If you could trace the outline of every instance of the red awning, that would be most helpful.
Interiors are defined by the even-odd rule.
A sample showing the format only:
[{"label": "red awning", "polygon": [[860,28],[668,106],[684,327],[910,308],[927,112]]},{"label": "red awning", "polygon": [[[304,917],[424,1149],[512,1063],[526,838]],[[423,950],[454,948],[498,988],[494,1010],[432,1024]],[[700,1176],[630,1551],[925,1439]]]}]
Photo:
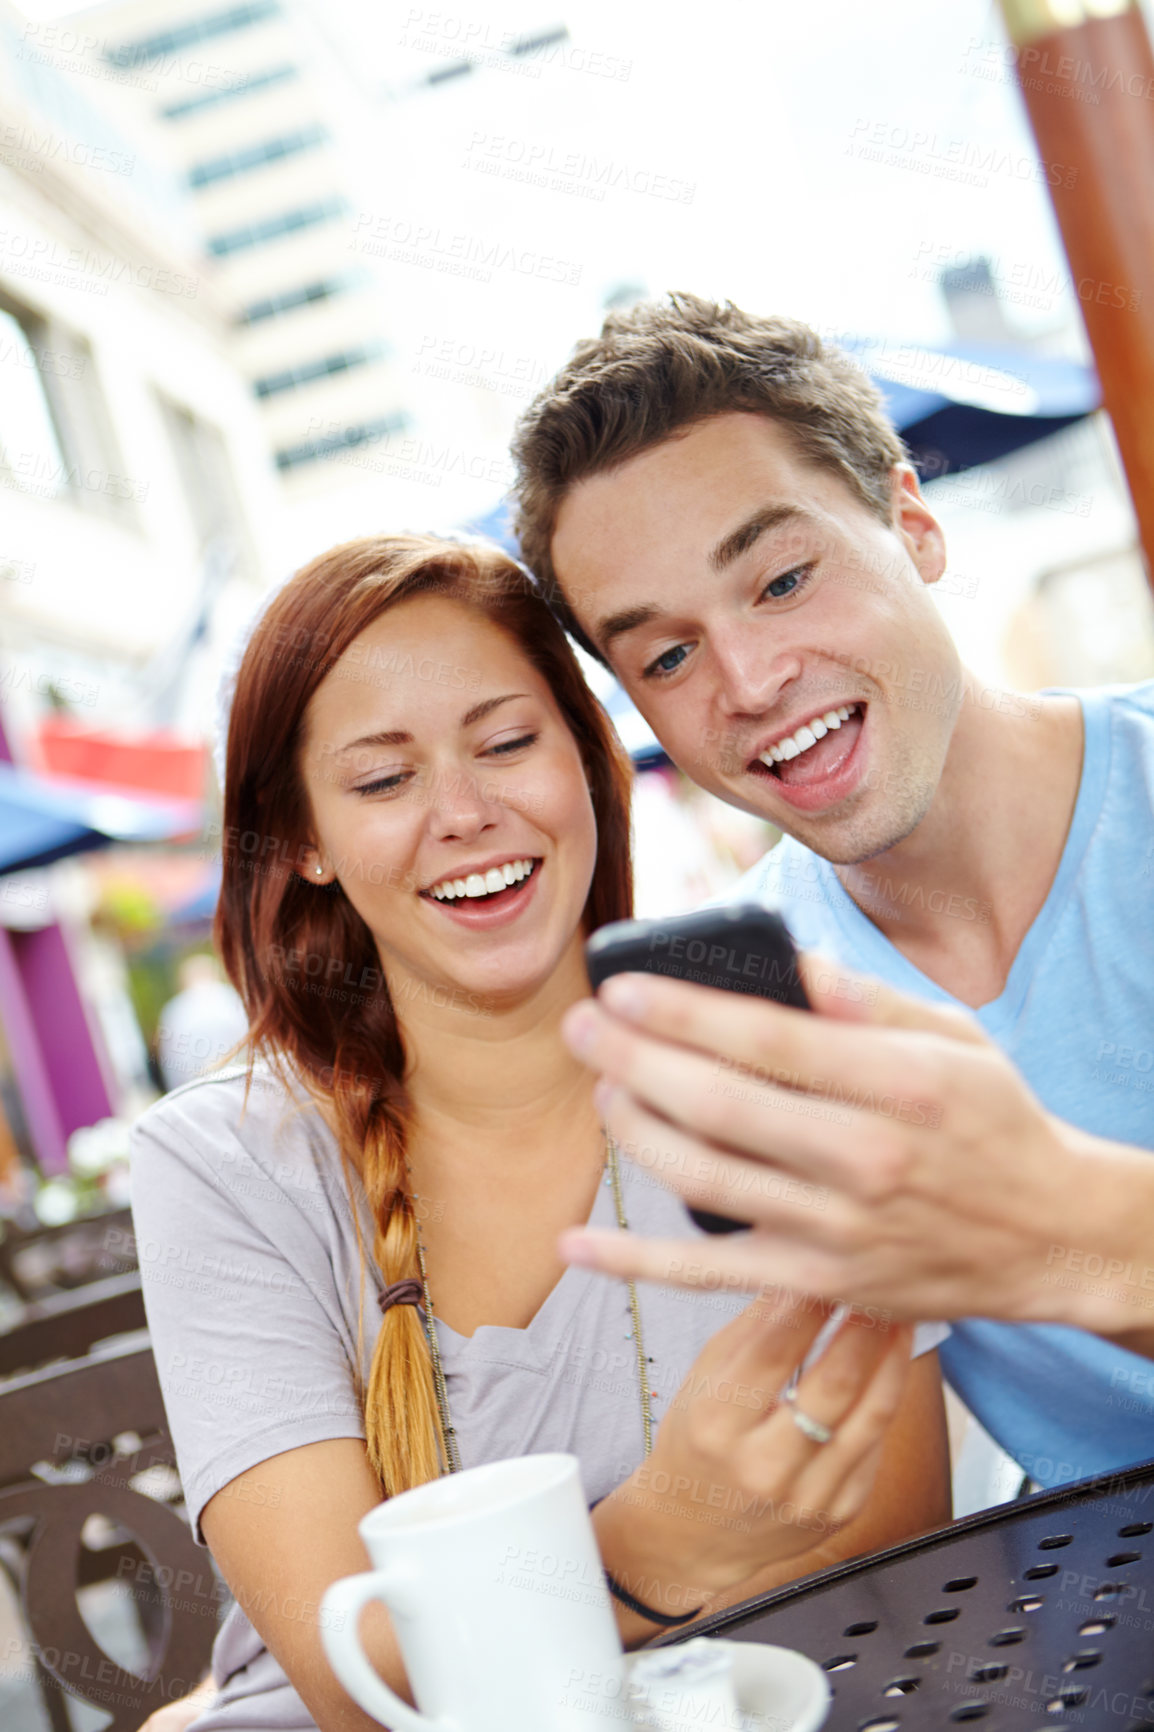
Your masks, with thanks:
[{"label": "red awning", "polygon": [[42,773],[178,799],[200,801],[206,792],[207,746],[166,729],[131,733],[89,727],[65,716],[52,716],[40,722],[28,744]]}]

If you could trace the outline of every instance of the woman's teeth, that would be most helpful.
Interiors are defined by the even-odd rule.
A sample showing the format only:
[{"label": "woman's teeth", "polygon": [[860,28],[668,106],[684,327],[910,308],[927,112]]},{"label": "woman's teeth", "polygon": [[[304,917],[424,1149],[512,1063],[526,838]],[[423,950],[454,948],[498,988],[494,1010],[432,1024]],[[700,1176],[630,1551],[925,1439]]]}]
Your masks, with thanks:
[{"label": "woman's teeth", "polygon": [[500,892],[529,876],[535,867],[531,857],[512,861],[490,869],[485,874],[473,873],[464,878],[446,879],[433,886],[427,893],[439,900],[452,900],[462,898],[478,899]]},{"label": "woman's teeth", "polygon": [[760,761],[769,766],[776,763],[793,759],[816,744],[828,731],[839,729],[843,722],[857,712],[857,704],[852,704],[833,709],[816,716],[790,736],[775,743],[760,754]]}]

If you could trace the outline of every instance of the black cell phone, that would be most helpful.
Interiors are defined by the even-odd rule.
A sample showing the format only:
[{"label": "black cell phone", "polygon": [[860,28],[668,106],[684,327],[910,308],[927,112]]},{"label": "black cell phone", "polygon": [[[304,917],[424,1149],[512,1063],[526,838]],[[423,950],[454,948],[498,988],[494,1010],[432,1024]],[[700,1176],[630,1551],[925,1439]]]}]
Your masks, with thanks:
[{"label": "black cell phone", "polygon": [[[797,951],[782,917],[756,904],[735,904],[662,919],[612,922],[591,935],[585,946],[587,970],[594,990],[614,973],[647,971],[711,987],[771,999],[797,1009],[810,1009],[799,972]],[[708,1233],[741,1231],[752,1224],[690,1207],[691,1218]]]}]

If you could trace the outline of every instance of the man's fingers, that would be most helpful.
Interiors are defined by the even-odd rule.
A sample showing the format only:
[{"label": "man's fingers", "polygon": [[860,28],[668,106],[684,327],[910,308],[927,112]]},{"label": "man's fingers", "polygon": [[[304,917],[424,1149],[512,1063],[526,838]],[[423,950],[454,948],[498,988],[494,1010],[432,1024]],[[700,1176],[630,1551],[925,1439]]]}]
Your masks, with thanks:
[{"label": "man's fingers", "polygon": [[[859,1207],[815,1178],[803,1178],[772,1164],[766,1151],[748,1156],[714,1146],[658,1116],[623,1090],[613,1090],[604,1103],[605,1123],[621,1152],[633,1163],[679,1194],[689,1206],[721,1214],[820,1245],[843,1245],[851,1234]],[[799,1110],[798,1097],[783,1095],[778,1107],[783,1114]],[[864,1149],[860,1141],[854,1151],[860,1164]],[[820,1169],[820,1159],[811,1162],[815,1175]]]},{"label": "man's fingers", "polygon": [[[622,975],[605,982],[595,1004],[581,1003],[566,1018],[565,1034],[584,1061],[650,1101],[658,1111],[703,1129],[716,1123],[726,1104],[757,1098],[759,1093],[806,1094],[837,1119],[836,1135],[797,1137],[798,1148],[845,1144],[843,1115],[860,1110],[864,1118],[887,1113],[913,1123],[936,1123],[941,1085],[957,1068],[956,1053],[947,1064],[940,1034],[818,1017],[782,1005],[657,977]],[[807,1120],[795,1113],[798,1124],[822,1125],[811,1105]]]},{"label": "man's fingers", "polygon": [[767,1267],[772,1267],[778,1290],[806,1294],[833,1303],[849,1298],[838,1261],[821,1252],[805,1253],[789,1242],[756,1232],[687,1239],[652,1239],[612,1230],[573,1228],[560,1235],[559,1254],[567,1261],[622,1279],[635,1279],[702,1292],[757,1293],[763,1290]]},{"label": "man's fingers", "polygon": [[699,1291],[754,1292],[761,1288],[764,1278],[763,1259],[753,1256],[734,1257],[732,1239],[695,1240],[653,1239],[606,1229],[572,1228],[560,1235],[559,1254],[568,1262],[595,1269],[622,1279],[637,1279]]},{"label": "man's fingers", "polygon": [[[808,1182],[869,1199],[885,1194],[902,1172],[909,1150],[909,1125],[936,1123],[939,1109],[906,1097],[884,1093],[877,1078],[860,1108],[848,1103],[840,1084],[836,1102],[779,1086],[752,1073],[721,1073],[719,1059],[675,1047],[640,1030],[627,1028],[592,1005],[586,1005],[594,1036],[587,1061],[624,1087],[601,1104],[608,1128],[633,1160],[678,1189],[711,1177],[705,1162],[699,1166],[700,1139],[736,1158],[749,1157],[749,1172],[728,1175],[736,1191],[748,1184],[754,1201],[758,1191],[780,1194],[780,1168],[805,1178]],[[754,1181],[757,1166],[766,1165],[776,1178]],[[720,1210],[745,1219],[734,1205]],[[784,1012],[816,1025],[817,1019]]]},{"label": "man's fingers", "polygon": [[807,952],[800,956],[800,973],[813,1010],[832,1019],[894,1029],[905,1029],[937,1034],[973,1045],[987,1045],[990,1041],[978,1022],[969,1012],[949,1005],[934,1005],[901,992],[873,978],[860,975],[819,954]]}]

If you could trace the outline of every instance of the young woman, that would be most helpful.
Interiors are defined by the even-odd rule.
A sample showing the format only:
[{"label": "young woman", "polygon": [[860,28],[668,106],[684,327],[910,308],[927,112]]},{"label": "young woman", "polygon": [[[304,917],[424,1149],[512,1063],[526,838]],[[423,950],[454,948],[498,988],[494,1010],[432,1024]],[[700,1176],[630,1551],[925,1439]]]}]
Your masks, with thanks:
[{"label": "young woman", "polygon": [[[587,932],[630,911],[628,766],[560,631],[524,573],[498,551],[409,537],[342,546],[301,571],[270,603],[239,669],[228,737],[219,949],[250,1016],[250,1064],[186,1086],[149,1110],[134,1133],[134,1207],[150,1326],[191,1517],[236,1596],[214,1651],[215,1698],[196,1731],[369,1728],[326,1665],[317,1605],[332,1580],[366,1567],[355,1524],[383,1497],[462,1465],[552,1449],[577,1453],[627,1644],[825,1563],[948,1519],[948,1474],[935,1355],[910,1360],[910,1333],[852,1318],[802,1373],[794,1404],[775,1400],[816,1340],[826,1316],[787,1297],[633,1289],[560,1262],[557,1236],[576,1222],[684,1232],[678,1200],[605,1144],[587,1073],[560,1041],[560,1018],[588,989],[581,949]],[[406,1687],[386,1612],[374,1607],[363,1626],[381,1673]]]}]

